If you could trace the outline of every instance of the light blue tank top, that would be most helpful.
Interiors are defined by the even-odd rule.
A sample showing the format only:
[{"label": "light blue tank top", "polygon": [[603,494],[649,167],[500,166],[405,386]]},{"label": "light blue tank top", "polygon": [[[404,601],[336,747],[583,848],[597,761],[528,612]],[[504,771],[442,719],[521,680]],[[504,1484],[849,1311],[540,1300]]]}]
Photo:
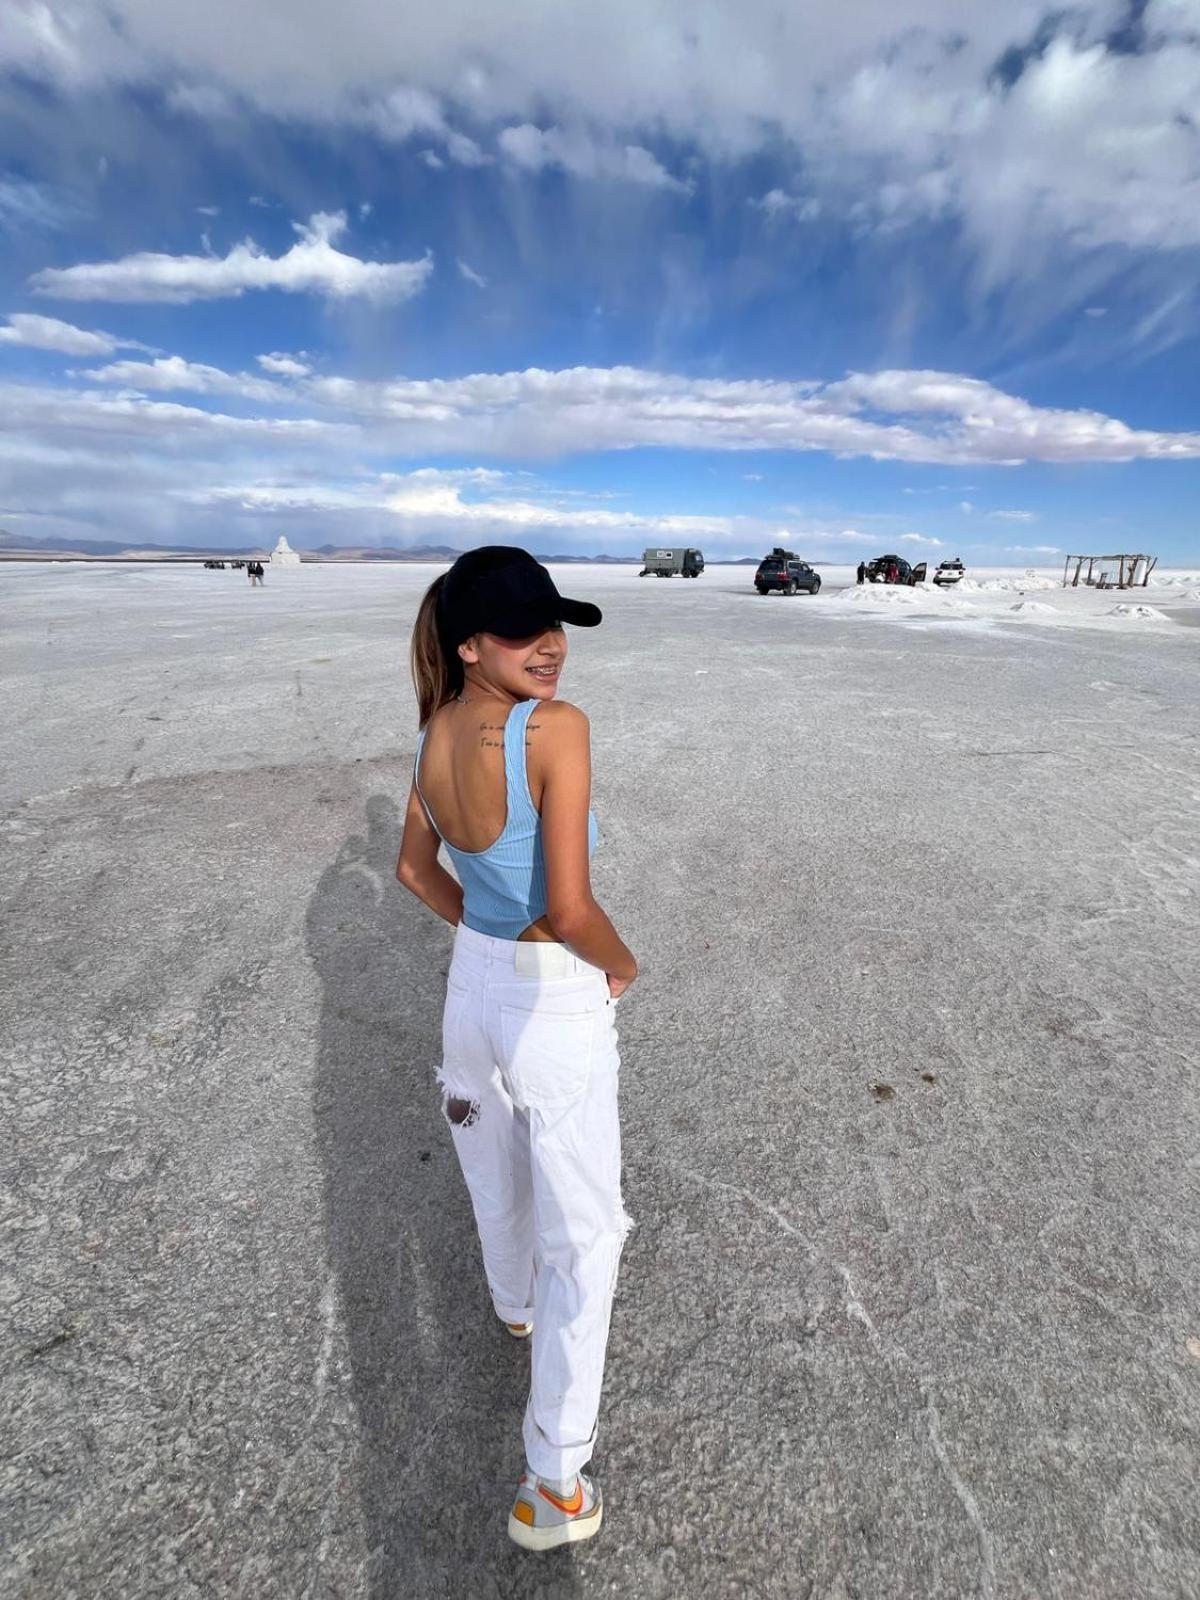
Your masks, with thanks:
[{"label": "light blue tank top", "polygon": [[[418,736],[414,780],[419,798],[453,863],[465,894],[463,920],[468,928],[485,935],[512,940],[546,913],[547,899],[540,816],[534,806],[528,784],[526,760],[526,725],[540,701],[533,699],[517,703],[509,712],[504,731],[507,814],[504,828],[498,839],[483,852],[458,850],[442,836],[420,789],[420,763],[426,731]],[[588,811],[588,857],[594,852],[598,831],[595,815]]]}]

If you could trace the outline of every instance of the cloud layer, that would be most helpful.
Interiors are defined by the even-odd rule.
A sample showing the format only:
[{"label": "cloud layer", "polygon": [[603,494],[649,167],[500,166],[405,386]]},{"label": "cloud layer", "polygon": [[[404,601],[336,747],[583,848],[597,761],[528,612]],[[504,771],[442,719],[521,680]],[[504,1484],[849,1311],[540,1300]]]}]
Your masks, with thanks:
[{"label": "cloud layer", "polygon": [[1029,462],[1083,463],[1200,458],[1200,433],[1141,430],[1095,411],[1040,407],[968,375],[922,370],[889,370],[820,382],[696,378],[627,367],[512,371],[442,379],[360,380],[342,376],[237,374],[171,357],[148,362],[125,360],[86,372],[90,380],[129,389],[235,395],[247,401],[287,402],[317,417],[355,425],[375,448],[411,453],[451,450],[520,458],[642,448],[811,452],[914,463],[1018,465]]},{"label": "cloud layer", "polygon": [[[495,467],[394,469],[394,461],[441,455],[500,461],[646,448],[706,451],[822,452],[910,463],[1009,465],[1035,461],[1079,463],[1200,458],[1200,434],[1141,431],[1100,413],[1043,408],[960,373],[892,370],[805,383],[696,378],[621,367],[481,373],[454,379],[365,381],[314,372],[307,361],[276,353],[262,358],[260,371],[234,372],[175,356],[117,360],[73,374],[74,383],[0,383],[0,506],[5,514],[60,517],[62,532],[95,526],[142,534],[217,531],[218,544],[261,519],[282,515],[313,533],[312,542],[483,542],[494,537],[553,537],[557,548],[631,548],[652,541],[705,542],[733,553],[803,537],[812,554],[878,543],[879,536],[783,506],[778,514],[641,512],[605,497],[536,489],[531,474]],[[900,522],[892,537],[936,549],[938,538]],[[989,516],[1024,523],[1032,513],[1000,510]]]},{"label": "cloud layer", "polygon": [[8,0],[0,64],[69,92],[134,85],[156,88],[183,114],[217,118],[247,107],[275,116],[368,129],[384,142],[421,141],[433,162],[481,166],[501,156],[510,167],[535,173],[551,167],[584,179],[617,179],[686,195],[690,186],[661,155],[661,142],[692,146],[718,164],[765,152],[791,152],[805,188],[769,188],[762,202],[776,217],[840,214],[874,229],[954,216],[992,277],[1027,273],[1049,248],[1171,251],[1200,245],[1200,178],[1194,158],[1194,110],[1200,99],[1200,31],[1195,0],[1083,0],[1067,8],[1024,0],[984,7],[969,0],[874,0],[817,9],[761,0],[696,8],[677,0],[613,0],[583,16],[550,0],[516,0],[484,9],[453,0],[396,23],[390,0],[345,0],[336,8],[307,7],[298,27],[293,0],[258,0],[250,17],[240,0],[129,0],[108,8],[77,0]]}]

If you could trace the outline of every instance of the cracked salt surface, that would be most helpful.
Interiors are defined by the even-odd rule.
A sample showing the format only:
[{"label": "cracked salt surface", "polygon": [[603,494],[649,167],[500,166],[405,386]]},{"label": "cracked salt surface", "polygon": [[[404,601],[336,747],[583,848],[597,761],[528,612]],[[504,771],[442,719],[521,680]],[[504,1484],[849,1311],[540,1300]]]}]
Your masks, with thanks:
[{"label": "cracked salt surface", "polygon": [[1145,591],[1168,622],[1103,617],[1114,595],[1029,589],[1055,616],[1013,614],[1011,585],[939,600],[842,600],[830,568],[818,598],[759,599],[746,569],[711,568],[695,584],[638,583],[636,569],[557,568],[559,586],[603,605],[603,628],[573,635],[564,689],[592,718],[597,895],[643,959],[643,976],[621,1003],[626,1204],[640,1218],[622,1267],[595,1467],[608,1501],[603,1536],[558,1566],[528,1561],[505,1540],[529,1358],[495,1324],[435,1079],[448,932],[392,882],[416,728],[403,670],[407,619],[435,569],[303,568],[250,591],[238,574],[64,567],[6,569],[0,651],[6,898],[4,1085],[9,1218],[3,1377],[11,1489],[0,1588],[16,1594],[483,1595],[1043,1596],[1108,1600],[1200,1593],[1194,1486],[1200,1466],[1197,1012],[1200,870],[1195,823],[1198,714],[1195,574]]}]

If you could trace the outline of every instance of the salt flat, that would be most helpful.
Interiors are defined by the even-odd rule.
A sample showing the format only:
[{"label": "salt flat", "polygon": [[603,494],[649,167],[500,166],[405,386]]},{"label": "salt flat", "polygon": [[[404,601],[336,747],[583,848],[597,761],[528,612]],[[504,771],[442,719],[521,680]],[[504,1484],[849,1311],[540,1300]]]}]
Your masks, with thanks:
[{"label": "salt flat", "polygon": [[[508,1545],[503,1521],[518,1472],[526,1354],[498,1329],[485,1297],[471,1217],[432,1086],[450,933],[392,881],[417,729],[404,658],[415,601],[434,568],[325,567],[270,574],[262,591],[233,571],[36,565],[0,568],[4,839],[5,1203],[2,1591],[20,1596],[488,1596],[1169,1597],[1200,1590],[1200,1089],[1196,1080],[1200,634],[1191,576],[1129,596],[990,589],[909,600],[827,584],[816,601],[755,596],[747,569],[710,568],[699,582],[636,580],[633,569],[560,568],[559,582],[606,607],[598,634],[575,634],[564,692],[593,718],[598,895],[643,962],[643,977],[622,1006],[626,1200],[636,1220],[617,1297],[597,1468],[608,1502],[604,1534],[576,1553],[531,1559]],[[1108,616],[1130,598],[1162,617]]]}]

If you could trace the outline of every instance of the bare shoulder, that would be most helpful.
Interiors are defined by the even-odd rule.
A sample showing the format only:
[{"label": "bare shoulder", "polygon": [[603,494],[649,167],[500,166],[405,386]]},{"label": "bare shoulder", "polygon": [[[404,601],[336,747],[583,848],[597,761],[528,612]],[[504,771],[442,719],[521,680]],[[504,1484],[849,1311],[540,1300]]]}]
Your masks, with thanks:
[{"label": "bare shoulder", "polygon": [[527,770],[535,803],[540,807],[542,785],[551,776],[588,772],[590,765],[590,739],[588,718],[584,712],[569,702],[556,700],[541,704],[530,717],[526,727]]},{"label": "bare shoulder", "polygon": [[541,731],[550,735],[555,742],[586,737],[589,729],[589,720],[581,709],[569,702],[558,699],[540,704],[530,716],[527,726],[528,732]]}]

